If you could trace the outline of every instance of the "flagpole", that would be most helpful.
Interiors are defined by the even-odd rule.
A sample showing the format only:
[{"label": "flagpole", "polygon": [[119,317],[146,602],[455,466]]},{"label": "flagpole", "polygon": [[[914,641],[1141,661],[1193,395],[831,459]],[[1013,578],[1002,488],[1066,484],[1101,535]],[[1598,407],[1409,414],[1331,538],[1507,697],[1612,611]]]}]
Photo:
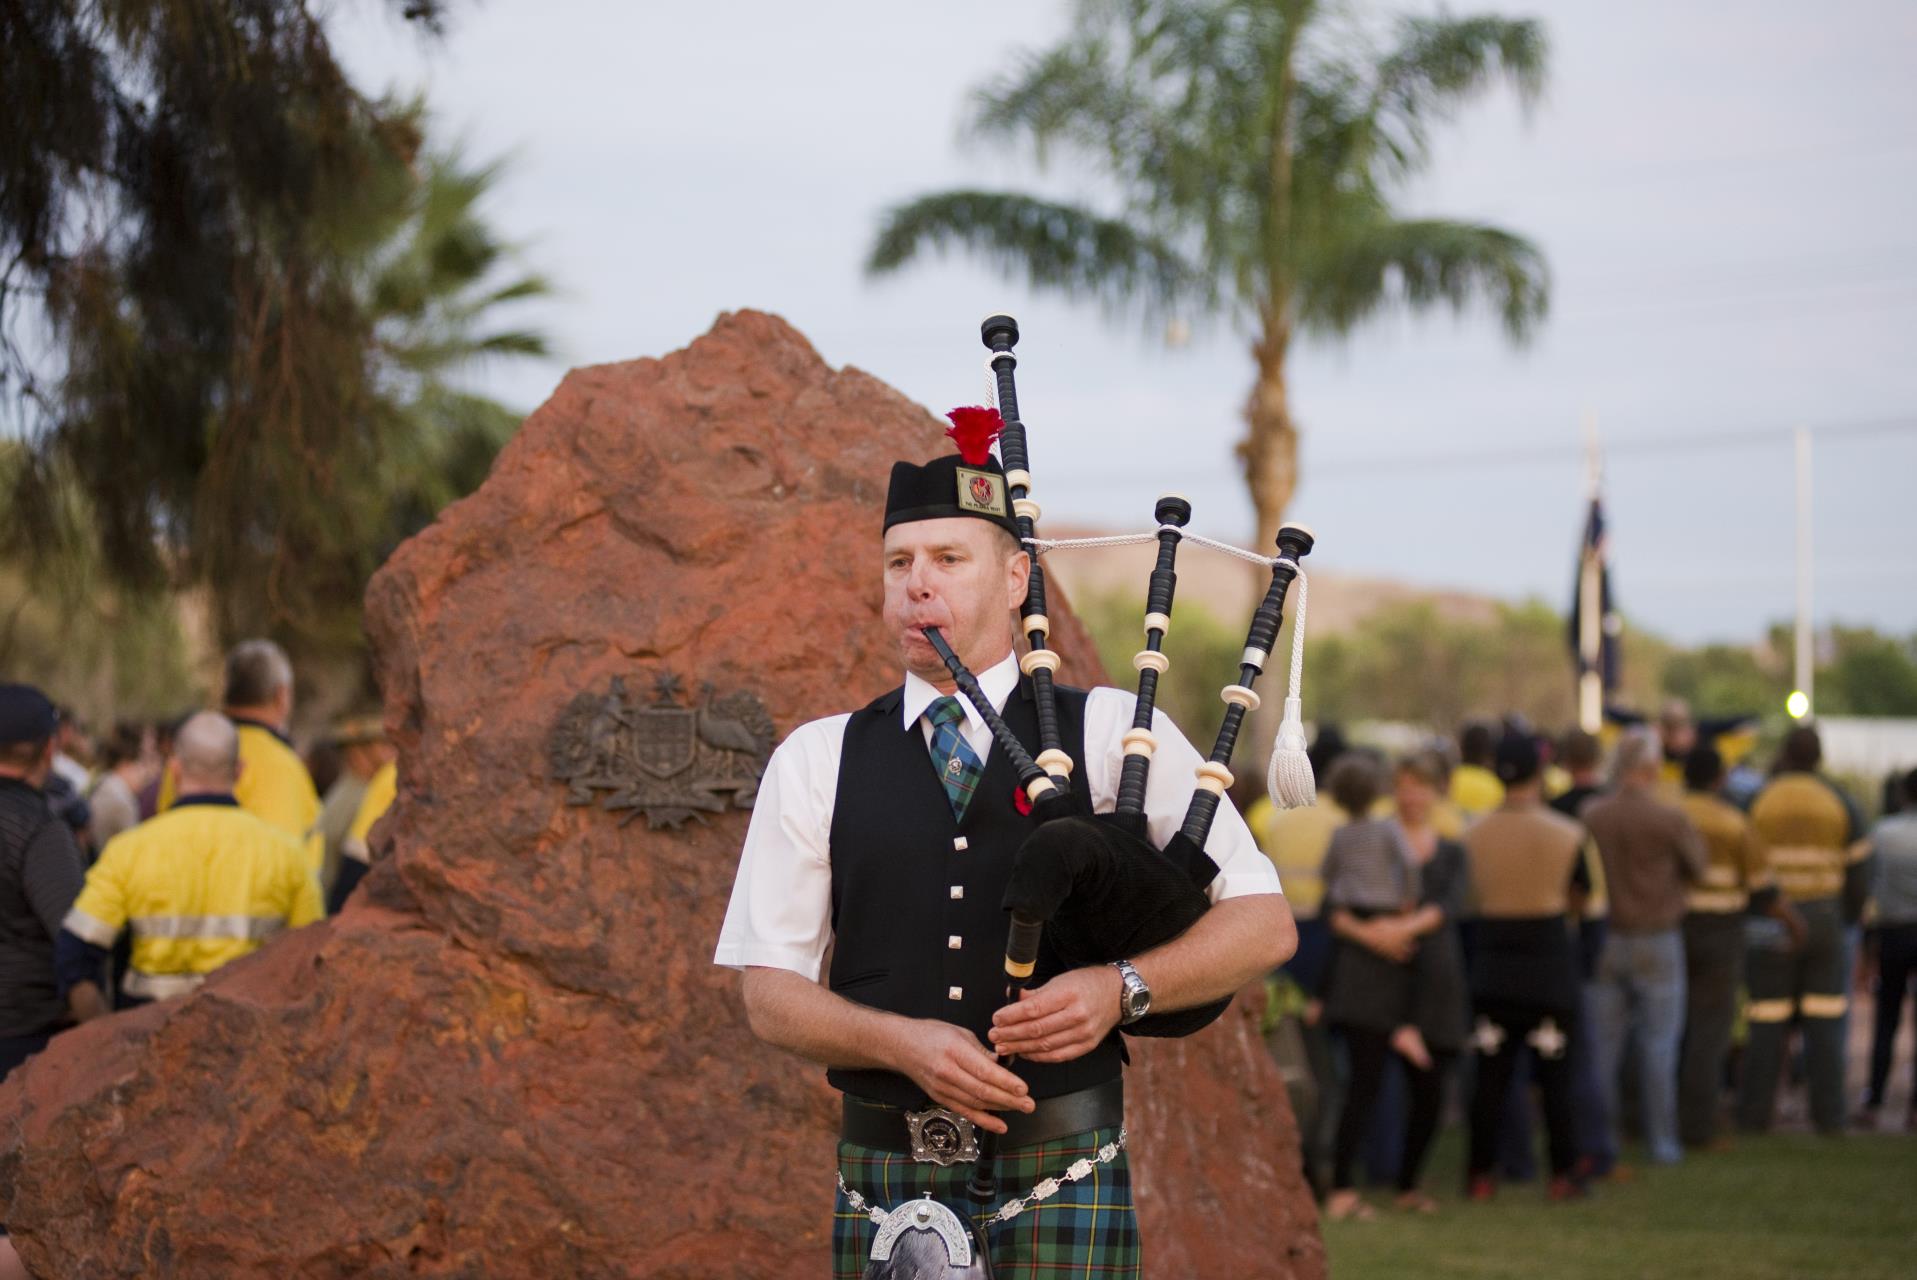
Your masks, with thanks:
[{"label": "flagpole", "polygon": [[[1595,734],[1601,730],[1603,709],[1602,637],[1603,617],[1601,562],[1597,548],[1586,545],[1581,554],[1579,580],[1579,649],[1578,713],[1579,725],[1585,732]],[[1584,416],[1586,508],[1597,501],[1601,489],[1602,461],[1595,413],[1587,410]]]}]

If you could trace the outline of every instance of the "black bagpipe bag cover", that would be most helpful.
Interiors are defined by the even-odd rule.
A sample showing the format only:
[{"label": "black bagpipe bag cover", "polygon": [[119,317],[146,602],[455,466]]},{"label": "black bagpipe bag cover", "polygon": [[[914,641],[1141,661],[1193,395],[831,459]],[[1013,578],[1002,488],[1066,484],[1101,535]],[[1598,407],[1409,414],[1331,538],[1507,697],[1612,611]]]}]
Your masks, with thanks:
[{"label": "black bagpipe bag cover", "polygon": [[[1045,960],[1054,959],[1066,970],[1132,958],[1181,936],[1211,905],[1205,889],[1218,871],[1209,857],[1181,833],[1162,852],[1144,838],[1141,819],[1079,813],[1049,817],[1041,801],[1041,823],[1021,845],[1003,901],[1006,910],[1045,921]],[[1128,1035],[1176,1038],[1191,1034],[1215,1021],[1230,1004],[1230,997],[1216,1003],[1147,1017],[1122,1028]]]}]

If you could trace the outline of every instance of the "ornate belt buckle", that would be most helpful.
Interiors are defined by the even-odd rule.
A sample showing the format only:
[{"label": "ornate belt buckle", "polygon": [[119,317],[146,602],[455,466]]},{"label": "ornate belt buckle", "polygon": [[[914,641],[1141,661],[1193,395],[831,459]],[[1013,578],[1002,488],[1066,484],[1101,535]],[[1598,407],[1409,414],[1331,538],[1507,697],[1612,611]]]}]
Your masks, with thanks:
[{"label": "ornate belt buckle", "polygon": [[947,1167],[958,1163],[978,1160],[979,1151],[975,1127],[972,1122],[945,1108],[935,1106],[905,1113],[910,1140],[911,1156],[914,1161]]}]

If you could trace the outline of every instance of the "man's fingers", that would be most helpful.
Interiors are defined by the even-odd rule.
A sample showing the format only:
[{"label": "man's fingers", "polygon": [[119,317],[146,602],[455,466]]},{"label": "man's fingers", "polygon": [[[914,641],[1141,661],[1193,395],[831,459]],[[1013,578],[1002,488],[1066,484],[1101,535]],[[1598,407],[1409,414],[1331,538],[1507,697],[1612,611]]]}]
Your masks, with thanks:
[{"label": "man's fingers", "polygon": [[961,1096],[981,1110],[1029,1110],[1028,1086],[1019,1077],[998,1063],[991,1053],[969,1036],[960,1036],[954,1040],[942,1058],[935,1073],[936,1080],[952,1093]]},{"label": "man's fingers", "polygon": [[982,1091],[969,1076],[956,1071],[933,1082],[935,1087],[927,1090],[933,1100],[995,1133],[1005,1133],[1003,1122],[992,1115],[994,1111],[1008,1109],[994,1104],[991,1098]]},{"label": "man's fingers", "polygon": [[1024,1093],[1028,1088],[1020,1078],[1000,1064],[993,1050],[967,1035],[951,1059],[969,1076],[1013,1093]]},{"label": "man's fingers", "polygon": [[980,1063],[968,1059],[962,1065],[970,1077],[962,1086],[992,1110],[1030,1110],[1035,1105],[1029,1097],[1026,1085],[1013,1073],[990,1060]]},{"label": "man's fingers", "polygon": [[1028,1043],[1046,1036],[1055,1036],[1084,1020],[1082,1012],[1068,1008],[1031,1021],[994,1027],[991,1033],[992,1042],[1002,1048],[1011,1043]]},{"label": "man's fingers", "polygon": [[1034,1054],[1050,1052],[1069,1042],[1087,1039],[1088,1027],[1082,1022],[1063,1026],[1046,1033],[1026,1034],[1022,1032],[1001,1041],[999,1046],[1002,1052],[1012,1056],[1029,1057]]},{"label": "man's fingers", "polygon": [[1096,1046],[1096,1042],[1083,1039],[1076,1039],[1046,1051],[1029,1053],[1022,1055],[1029,1061],[1048,1064],[1072,1061],[1082,1056]]},{"label": "man's fingers", "polygon": [[934,1094],[934,1101],[970,1121],[979,1128],[1003,1136],[1008,1130],[1004,1121],[977,1103],[966,1104],[953,1097],[940,1097]]},{"label": "man's fingers", "polygon": [[993,1030],[995,1041],[1001,1052],[1044,1061],[1054,1059],[1037,1056],[1054,1054],[1068,1044],[1089,1045],[1096,1042],[1095,1021],[1081,1011],[1069,1010],[1034,1026]]},{"label": "man's fingers", "polygon": [[1066,1006],[1071,997],[1066,991],[1048,987],[1022,989],[1018,1003],[1001,1007],[994,1015],[994,1026],[1010,1026],[1044,1017]]}]

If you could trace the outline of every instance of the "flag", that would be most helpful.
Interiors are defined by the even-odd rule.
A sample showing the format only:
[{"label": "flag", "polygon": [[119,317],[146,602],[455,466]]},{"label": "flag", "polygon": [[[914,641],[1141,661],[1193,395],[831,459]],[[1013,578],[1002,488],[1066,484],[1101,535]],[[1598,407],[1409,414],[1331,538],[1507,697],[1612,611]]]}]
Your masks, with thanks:
[{"label": "flag", "polygon": [[1622,621],[1614,606],[1609,577],[1605,521],[1600,497],[1592,495],[1577,559],[1569,628],[1569,640],[1578,681],[1579,721],[1586,730],[1595,733],[1601,722],[1604,706],[1611,701],[1620,681]]}]

